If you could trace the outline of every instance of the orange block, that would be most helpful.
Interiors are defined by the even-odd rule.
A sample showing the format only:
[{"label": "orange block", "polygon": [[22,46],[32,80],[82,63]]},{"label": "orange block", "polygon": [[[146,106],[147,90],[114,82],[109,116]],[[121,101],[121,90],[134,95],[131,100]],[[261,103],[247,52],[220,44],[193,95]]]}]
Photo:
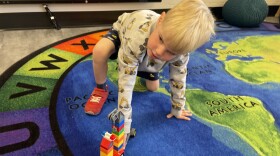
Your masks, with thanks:
[{"label": "orange block", "polygon": [[124,141],[124,135],[122,135],[121,138],[117,139],[115,139],[114,144],[115,146],[115,142],[117,144],[119,144],[119,143]]},{"label": "orange block", "polygon": [[118,142],[114,142],[114,146],[117,147],[121,147],[119,146],[123,145],[124,141],[123,139]]},{"label": "orange block", "polygon": [[109,149],[113,146],[113,142],[108,140],[104,138],[101,140],[100,148],[101,147],[102,147],[106,149]]},{"label": "orange block", "polygon": [[108,150],[102,147],[100,147],[100,152],[102,152],[106,154],[109,154],[112,150],[113,152],[113,147],[109,148]]},{"label": "orange block", "polygon": [[113,152],[113,156],[121,156],[124,152],[124,150],[122,149],[118,151],[114,149]]}]

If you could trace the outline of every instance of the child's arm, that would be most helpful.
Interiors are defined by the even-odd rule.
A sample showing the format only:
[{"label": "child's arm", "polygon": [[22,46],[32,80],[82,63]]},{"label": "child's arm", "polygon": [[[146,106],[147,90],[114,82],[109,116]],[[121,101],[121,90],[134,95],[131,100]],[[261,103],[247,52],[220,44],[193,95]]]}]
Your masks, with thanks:
[{"label": "child's arm", "polygon": [[118,68],[119,72],[118,73],[119,77],[118,82],[118,90],[119,88],[118,97],[118,109],[124,114],[125,118],[125,122],[124,129],[125,133],[129,133],[130,131],[132,119],[131,118],[132,110],[131,103],[132,99],[132,95],[136,79],[136,76],[138,68],[137,62],[134,61],[129,58],[126,58],[126,60],[130,60],[130,62],[129,63],[123,60],[123,57],[128,57],[121,51],[119,51],[118,62]]},{"label": "child's arm", "polygon": [[186,56],[181,56],[181,58],[179,60],[172,63],[171,62],[169,66],[170,68],[170,78],[169,82],[171,90],[171,102],[172,104],[171,113],[167,115],[167,118],[170,118],[174,116],[179,119],[190,120],[189,116],[191,116],[192,115],[190,111],[185,109],[185,104],[186,100],[185,95],[186,86],[187,66],[189,58],[189,55],[184,55]]},{"label": "child's arm", "polygon": [[[125,139],[128,133],[130,133],[131,124],[132,120],[132,109],[131,105],[133,89],[135,84],[139,63],[142,62],[143,58],[145,55],[144,51],[146,48],[147,41],[150,34],[149,30],[151,30],[150,27],[146,29],[141,29],[141,25],[157,17],[157,16],[151,17],[152,11],[137,11],[130,14],[125,13],[119,17],[118,21],[113,24],[113,28],[118,31],[118,33],[121,43],[118,54],[118,67],[119,75],[118,86],[119,90],[118,95],[118,109],[123,113],[125,117],[124,129],[125,135]],[[126,145],[126,139],[125,140],[123,144],[124,149]]]},{"label": "child's arm", "polygon": [[145,30],[140,29],[142,24],[152,20],[155,16],[147,16],[153,12],[146,10],[143,11],[136,11],[130,14],[129,13],[125,13],[118,18],[118,21],[113,24],[113,28],[118,31],[118,33],[121,43],[118,54],[118,67],[119,75],[118,86],[119,90],[118,97],[118,107],[120,111],[122,111],[125,117],[125,125],[124,127],[125,133],[129,133],[132,121],[131,116],[132,110],[131,106],[132,94],[136,79],[139,63],[142,62],[143,58],[145,54],[143,50],[146,48],[147,41],[150,34],[149,30],[151,26]]}]

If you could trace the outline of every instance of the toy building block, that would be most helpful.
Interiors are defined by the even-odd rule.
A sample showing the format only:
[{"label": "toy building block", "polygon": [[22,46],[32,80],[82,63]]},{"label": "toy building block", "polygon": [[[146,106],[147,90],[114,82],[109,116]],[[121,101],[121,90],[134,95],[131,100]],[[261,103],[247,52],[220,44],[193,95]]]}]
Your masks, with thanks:
[{"label": "toy building block", "polygon": [[114,144],[113,152],[114,156],[119,156],[123,154],[124,152],[124,150],[122,149],[124,141],[124,116],[122,112],[117,110],[118,109],[114,109],[111,113],[109,113],[108,117],[112,122],[112,134],[115,135],[116,139],[115,138],[113,146]]},{"label": "toy building block", "polygon": [[103,132],[102,136],[103,136],[100,146],[100,156],[113,156],[113,143],[116,138],[115,136],[107,132]]}]

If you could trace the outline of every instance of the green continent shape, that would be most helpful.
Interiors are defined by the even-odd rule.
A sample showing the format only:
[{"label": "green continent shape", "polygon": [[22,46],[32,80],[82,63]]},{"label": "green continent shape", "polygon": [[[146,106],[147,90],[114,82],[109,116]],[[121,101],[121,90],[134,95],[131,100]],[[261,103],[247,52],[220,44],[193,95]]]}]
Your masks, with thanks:
[{"label": "green continent shape", "polygon": [[242,96],[226,95],[220,93],[214,92],[209,92],[197,89],[189,89],[186,95],[187,100],[186,104],[193,114],[206,121],[223,126],[230,128],[246,142],[254,148],[259,155],[280,155],[280,135],[279,131],[275,125],[275,120],[271,114],[264,108],[262,102],[255,98],[246,96]]},{"label": "green continent shape", "polygon": [[[188,100],[186,103],[186,107],[190,108],[191,111],[202,120],[208,123],[225,127],[229,129],[239,136],[243,140],[249,144],[258,154],[263,155],[274,155],[280,153],[280,135],[277,129],[274,125],[275,120],[271,114],[264,109],[262,102],[257,99],[249,97],[243,96],[227,96],[223,94],[217,93],[213,93],[200,90],[196,90],[188,89],[186,96]],[[108,77],[114,84],[118,85],[118,78],[117,65],[116,61],[109,61],[108,70],[109,75]],[[229,102],[219,107],[219,105],[211,107],[204,102],[213,99],[218,99],[235,98],[239,99],[240,103],[237,103],[238,105],[234,107],[231,105],[236,105],[237,99],[233,102]],[[138,77],[133,91],[145,91],[147,90],[145,86],[141,85]],[[171,96],[164,87],[160,87],[158,92],[162,93],[168,96]],[[212,110],[217,113],[210,115],[209,110]],[[245,108],[244,103],[248,103],[247,106],[249,108]],[[217,114],[218,111],[215,109],[219,109],[220,114]],[[251,121],[253,118],[257,123]],[[241,149],[236,146],[237,150]],[[243,153],[244,155],[249,154],[247,153]]]},{"label": "green continent shape", "polygon": [[[38,78],[34,77],[20,76],[14,75],[10,77],[0,89],[0,97],[2,104],[0,110],[0,112],[14,111],[19,110],[33,109],[36,108],[49,107],[50,102],[52,93],[57,80],[53,79]],[[30,91],[31,89],[17,86],[18,83],[26,84],[39,87],[44,88],[43,90],[27,94],[22,96],[18,96],[15,98],[11,98],[11,96],[16,94]]]},{"label": "green continent shape", "polygon": [[[83,56],[65,51],[59,49],[53,48],[51,48],[31,59],[20,68],[15,74],[15,75],[19,75],[37,77],[48,78],[59,79],[64,72],[77,61],[81,58],[83,57]],[[67,61],[58,61],[50,56],[50,55],[54,55],[63,59]],[[45,69],[48,68],[48,67],[42,63],[42,61],[49,65],[53,66],[57,69]],[[30,70],[33,68],[42,68],[42,70]]]},{"label": "green continent shape", "polygon": [[[215,42],[212,46],[213,50],[207,49],[206,52],[216,55],[216,59],[223,62],[225,65],[225,70],[229,73],[236,78],[244,81],[249,83],[260,84],[269,82],[273,82],[280,83],[280,77],[278,73],[280,72],[280,57],[279,53],[280,45],[278,41],[280,40],[280,35],[275,35],[271,36],[249,36],[235,41],[230,43],[221,41]],[[248,58],[254,57],[253,61],[246,61],[241,59]],[[234,59],[227,59],[231,56],[234,56]]]},{"label": "green continent shape", "polygon": [[229,60],[231,61],[227,61],[225,68],[228,71],[235,77],[239,79],[249,83],[260,84],[268,82],[271,82],[280,83],[280,64],[278,63],[265,61],[263,60],[244,61],[238,60]]}]

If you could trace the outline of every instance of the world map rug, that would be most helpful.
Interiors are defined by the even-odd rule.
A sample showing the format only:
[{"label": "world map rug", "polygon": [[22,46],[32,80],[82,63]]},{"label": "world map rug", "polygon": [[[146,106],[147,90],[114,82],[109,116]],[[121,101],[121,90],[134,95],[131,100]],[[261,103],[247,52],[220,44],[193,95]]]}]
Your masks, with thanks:
[{"label": "world map rug", "polygon": [[[259,28],[242,28],[234,27],[222,22],[216,22],[216,29],[217,35],[209,42],[198,49],[190,55],[190,59],[187,69],[186,107],[192,111],[191,121],[185,121],[172,118],[167,120],[166,115],[171,111],[170,91],[168,71],[168,66],[160,72],[160,89],[155,92],[150,92],[137,80],[134,90],[132,104],[133,109],[132,124],[137,133],[135,137],[130,139],[126,148],[125,155],[130,156],[187,156],[194,155],[237,156],[280,155],[280,33],[279,26],[264,22]],[[95,156],[100,155],[100,145],[103,131],[112,132],[111,122],[107,116],[117,105],[117,83],[118,77],[116,60],[110,60],[108,74],[109,96],[99,116],[92,116],[84,114],[84,106],[95,85],[91,52],[97,42],[108,30],[91,32],[57,42],[42,48],[16,63],[1,75],[0,90],[0,155],[41,155],[46,156],[67,155]]]}]

